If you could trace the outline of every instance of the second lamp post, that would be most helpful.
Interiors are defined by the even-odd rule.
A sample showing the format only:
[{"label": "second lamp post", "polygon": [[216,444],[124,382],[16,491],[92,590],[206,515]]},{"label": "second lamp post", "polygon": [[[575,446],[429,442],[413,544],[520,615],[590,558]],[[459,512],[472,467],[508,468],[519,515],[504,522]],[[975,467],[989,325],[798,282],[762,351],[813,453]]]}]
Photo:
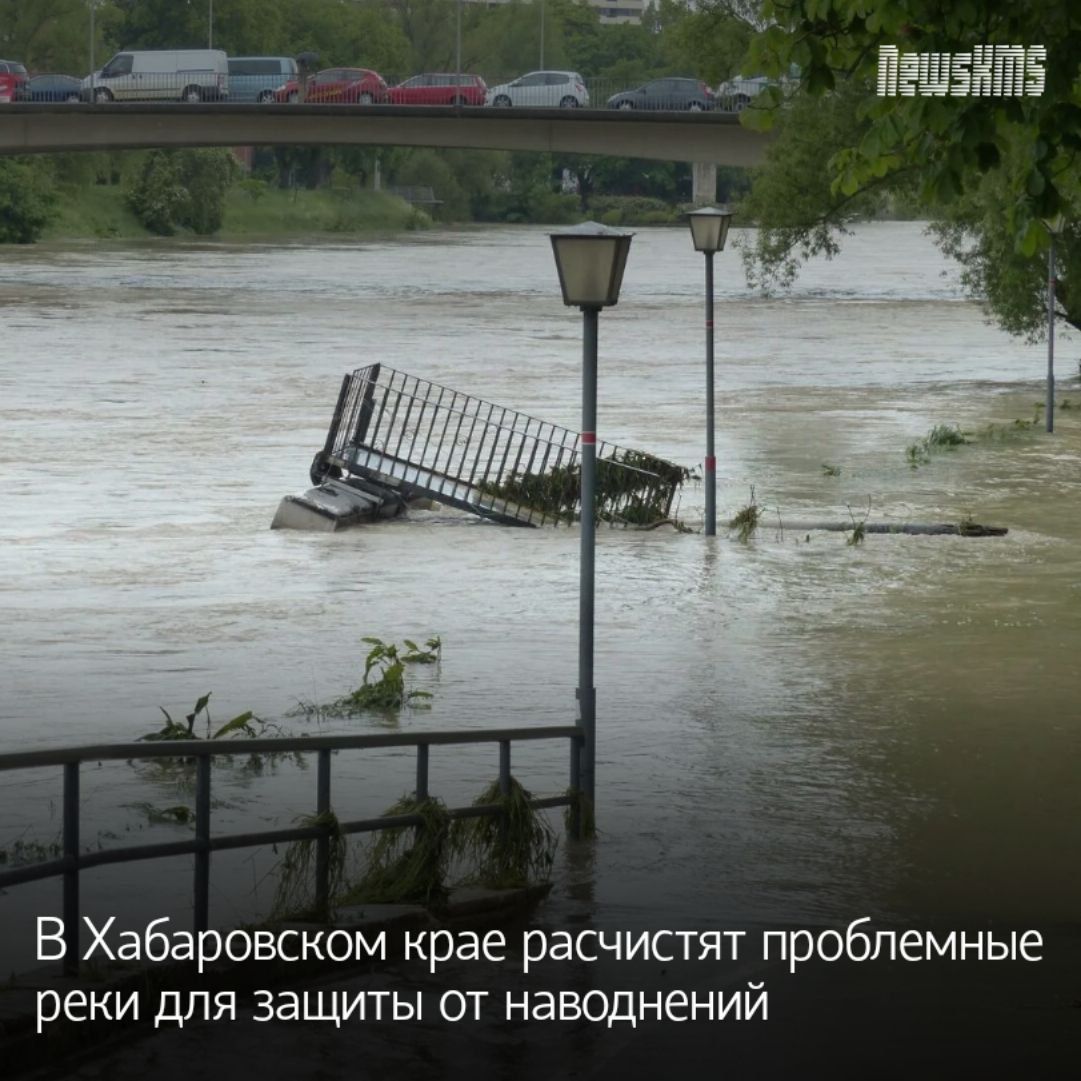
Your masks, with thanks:
[{"label": "second lamp post", "polygon": [[716,464],[714,438],[714,315],[713,255],[717,252],[723,250],[732,216],[727,207],[705,207],[688,213],[694,249],[705,254],[706,279],[705,321],[706,325],[706,389],[707,441],[704,469],[705,500],[705,535],[710,536],[716,535]]},{"label": "second lamp post", "polygon": [[550,235],[565,305],[580,307],[583,317],[582,427],[580,439],[581,457],[580,486],[580,584],[578,698],[578,723],[582,730],[581,746],[573,745],[577,758],[571,772],[579,778],[578,788],[591,810],[594,806],[596,725],[594,673],[594,561],[596,509],[596,440],[598,317],[600,309],[617,304],[632,235],[590,222]]}]

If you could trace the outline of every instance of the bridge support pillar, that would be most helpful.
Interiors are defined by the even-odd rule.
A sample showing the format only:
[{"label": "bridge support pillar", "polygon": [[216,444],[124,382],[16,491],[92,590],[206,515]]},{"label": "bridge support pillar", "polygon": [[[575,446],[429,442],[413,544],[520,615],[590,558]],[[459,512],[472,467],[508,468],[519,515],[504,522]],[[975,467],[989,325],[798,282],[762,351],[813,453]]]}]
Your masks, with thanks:
[{"label": "bridge support pillar", "polygon": [[717,166],[713,163],[692,163],[692,200],[695,206],[701,206],[710,205],[716,202],[717,186]]}]

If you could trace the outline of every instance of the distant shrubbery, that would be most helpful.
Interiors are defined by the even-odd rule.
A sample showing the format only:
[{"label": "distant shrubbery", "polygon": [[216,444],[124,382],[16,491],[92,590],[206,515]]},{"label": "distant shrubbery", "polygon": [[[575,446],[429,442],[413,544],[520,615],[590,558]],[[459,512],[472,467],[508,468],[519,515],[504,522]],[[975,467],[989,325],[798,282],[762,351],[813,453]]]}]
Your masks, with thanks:
[{"label": "distant shrubbery", "polygon": [[661,199],[639,196],[594,196],[590,201],[591,213],[596,220],[611,226],[672,224],[681,221],[681,212],[679,208]]},{"label": "distant shrubbery", "polygon": [[148,154],[140,171],[126,194],[128,207],[149,231],[165,236],[172,235],[180,228],[187,228],[200,235],[213,234],[222,228],[226,193],[239,175],[239,166],[231,152],[223,149],[187,149],[177,151],[156,149]]}]

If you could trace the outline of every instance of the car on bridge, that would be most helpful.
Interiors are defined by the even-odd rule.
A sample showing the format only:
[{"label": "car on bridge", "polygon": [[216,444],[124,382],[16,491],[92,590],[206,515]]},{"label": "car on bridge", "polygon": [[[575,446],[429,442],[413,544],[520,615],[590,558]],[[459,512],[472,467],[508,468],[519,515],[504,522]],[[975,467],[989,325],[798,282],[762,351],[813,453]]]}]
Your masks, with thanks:
[{"label": "car on bridge", "polygon": [[16,100],[18,90],[27,82],[28,74],[26,67],[22,64],[14,61],[0,60],[0,103],[7,103]]},{"label": "car on bridge", "polygon": [[229,98],[231,102],[289,103],[298,101],[300,96],[297,61],[290,57],[245,57],[228,57],[229,81]]},{"label": "car on bridge", "polygon": [[715,105],[713,92],[706,84],[697,79],[685,77],[666,77],[650,81],[635,89],[618,93],[609,98],[607,104],[608,108],[626,110],[659,110],[702,111],[712,110]]},{"label": "car on bridge", "polygon": [[477,74],[429,73],[415,76],[394,87],[388,88],[386,99],[391,104],[415,105],[484,106],[486,99],[487,87],[483,78]]},{"label": "car on bridge", "polygon": [[565,108],[588,107],[589,97],[585,82],[579,73],[567,71],[535,71],[522,76],[515,80],[489,88],[487,94],[487,104],[497,107],[523,106],[528,107],[560,107]]},{"label": "car on bridge", "polygon": [[14,100],[22,102],[58,102],[77,103],[81,101],[81,80],[75,77],[61,74],[40,74],[34,76],[17,88]]},{"label": "car on bridge", "polygon": [[228,61],[224,51],[208,49],[134,51],[117,52],[102,69],[81,80],[81,94],[86,99],[101,104],[117,101],[179,101],[192,104],[208,101],[222,101],[228,98]]},{"label": "car on bridge", "polygon": [[304,99],[308,103],[341,104],[377,104],[386,102],[388,88],[385,79],[378,73],[369,69],[357,68],[335,68],[321,70],[309,78]]}]

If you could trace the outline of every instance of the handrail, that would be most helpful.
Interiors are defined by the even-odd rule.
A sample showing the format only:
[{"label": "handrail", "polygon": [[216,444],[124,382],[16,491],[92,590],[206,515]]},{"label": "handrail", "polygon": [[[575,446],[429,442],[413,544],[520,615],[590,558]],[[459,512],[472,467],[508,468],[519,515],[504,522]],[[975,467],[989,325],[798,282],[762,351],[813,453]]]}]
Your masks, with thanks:
[{"label": "handrail", "polygon": [[0,754],[0,771],[52,766],[91,760],[99,761],[151,758],[246,755],[253,753],[289,753],[324,750],[371,749],[421,745],[442,745],[574,738],[579,729],[573,725],[480,730],[379,733],[362,735],[275,737],[246,739],[147,741],[32,750]]},{"label": "handrail", "polygon": [[[53,877],[63,878],[64,970],[77,974],[79,959],[79,877],[82,870],[98,866],[193,854],[193,923],[196,933],[209,928],[210,854],[216,851],[308,840],[316,843],[315,878],[315,910],[325,915],[329,912],[330,843],[333,833],[352,834],[425,824],[422,815],[410,813],[328,824],[322,823],[231,835],[211,836],[211,765],[214,758],[258,754],[318,754],[316,818],[331,814],[331,764],[333,751],[409,747],[416,750],[416,800],[429,800],[429,755],[430,747],[497,743],[499,748],[498,783],[503,794],[511,789],[511,746],[514,741],[568,740],[571,748],[568,794],[531,799],[534,809],[570,807],[572,833],[581,831],[577,797],[583,730],[577,725],[475,730],[242,739],[146,741],[31,750],[0,754],[0,771],[63,767],[62,857],[0,871],[0,889]],[[87,761],[147,760],[182,757],[195,765],[194,837],[190,840],[127,846],[91,852],[80,851],[80,765]],[[448,809],[453,819],[501,815],[506,811],[498,803]]]}]

